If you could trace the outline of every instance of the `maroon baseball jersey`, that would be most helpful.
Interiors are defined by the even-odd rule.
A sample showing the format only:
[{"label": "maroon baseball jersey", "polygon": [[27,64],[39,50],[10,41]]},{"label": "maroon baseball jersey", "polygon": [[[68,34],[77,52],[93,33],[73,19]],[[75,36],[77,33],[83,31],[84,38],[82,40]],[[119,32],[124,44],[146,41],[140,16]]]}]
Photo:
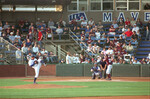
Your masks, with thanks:
[{"label": "maroon baseball jersey", "polygon": [[106,58],[106,64],[108,65],[112,65],[113,63],[114,62],[110,59],[112,58]]}]

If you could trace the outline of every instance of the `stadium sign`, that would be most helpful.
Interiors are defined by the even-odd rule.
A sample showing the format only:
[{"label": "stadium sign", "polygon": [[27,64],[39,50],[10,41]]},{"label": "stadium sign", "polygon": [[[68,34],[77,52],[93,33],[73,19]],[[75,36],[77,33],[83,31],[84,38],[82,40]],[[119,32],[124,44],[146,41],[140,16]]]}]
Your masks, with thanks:
[{"label": "stadium sign", "polygon": [[88,21],[87,17],[86,16],[85,12],[77,12],[79,13],[75,13],[68,15],[69,21],[70,22],[74,19],[78,22],[82,20]]},{"label": "stadium sign", "polygon": [[[112,20],[112,14],[114,13],[110,12],[103,12],[103,22],[112,22],[113,18]],[[135,19],[136,21],[138,19],[139,13],[140,12],[130,12],[131,17]],[[150,20],[150,12],[145,12],[144,15],[144,21],[146,21],[146,22]],[[118,19],[118,20],[122,17],[125,22],[126,19],[124,13],[125,12],[120,12],[117,19]]]}]

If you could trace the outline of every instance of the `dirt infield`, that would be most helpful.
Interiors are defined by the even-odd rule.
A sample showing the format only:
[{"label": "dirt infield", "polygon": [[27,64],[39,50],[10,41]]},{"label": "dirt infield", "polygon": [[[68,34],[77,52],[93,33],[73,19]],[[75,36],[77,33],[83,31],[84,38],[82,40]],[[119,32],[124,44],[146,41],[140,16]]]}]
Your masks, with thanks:
[{"label": "dirt infield", "polygon": [[68,86],[62,85],[48,84],[26,84],[28,85],[24,85],[10,86],[4,86],[0,87],[1,88],[15,89],[42,89],[55,88],[75,88],[86,87],[84,86]]},{"label": "dirt infield", "polygon": [[[89,77],[52,77],[50,78],[43,78],[37,79],[37,81],[42,82],[56,82],[54,81],[59,82],[66,82],[64,81],[71,82],[86,82],[101,81],[108,81],[104,79],[97,79],[93,80]],[[150,82],[150,77],[113,77],[111,81],[118,82]],[[32,82],[34,80],[30,79],[27,79],[25,80],[24,81]]]}]

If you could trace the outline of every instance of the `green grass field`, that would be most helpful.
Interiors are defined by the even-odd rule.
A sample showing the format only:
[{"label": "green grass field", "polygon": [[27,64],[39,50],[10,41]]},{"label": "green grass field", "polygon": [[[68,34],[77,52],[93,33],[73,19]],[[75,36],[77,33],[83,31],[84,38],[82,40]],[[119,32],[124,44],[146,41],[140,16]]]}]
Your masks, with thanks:
[{"label": "green grass field", "polygon": [[[40,84],[52,84],[61,85],[80,86],[86,86],[88,87],[76,88],[59,88],[41,89],[8,89],[0,88],[0,98],[41,98],[60,97],[79,97],[98,96],[125,96],[150,95],[150,82],[37,82]],[[0,79],[0,86],[12,86],[19,85],[32,84],[32,82],[21,81],[24,79],[18,78],[16,79]]]}]

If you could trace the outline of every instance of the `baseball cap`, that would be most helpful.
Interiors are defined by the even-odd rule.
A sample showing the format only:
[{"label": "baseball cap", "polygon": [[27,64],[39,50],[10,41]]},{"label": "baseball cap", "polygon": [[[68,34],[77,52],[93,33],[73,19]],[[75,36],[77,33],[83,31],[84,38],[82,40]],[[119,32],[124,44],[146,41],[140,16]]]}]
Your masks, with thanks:
[{"label": "baseball cap", "polygon": [[10,34],[13,34],[13,32],[10,32]]},{"label": "baseball cap", "polygon": [[134,25],[136,25],[135,23]]},{"label": "baseball cap", "polygon": [[31,57],[35,57],[33,54]]}]

